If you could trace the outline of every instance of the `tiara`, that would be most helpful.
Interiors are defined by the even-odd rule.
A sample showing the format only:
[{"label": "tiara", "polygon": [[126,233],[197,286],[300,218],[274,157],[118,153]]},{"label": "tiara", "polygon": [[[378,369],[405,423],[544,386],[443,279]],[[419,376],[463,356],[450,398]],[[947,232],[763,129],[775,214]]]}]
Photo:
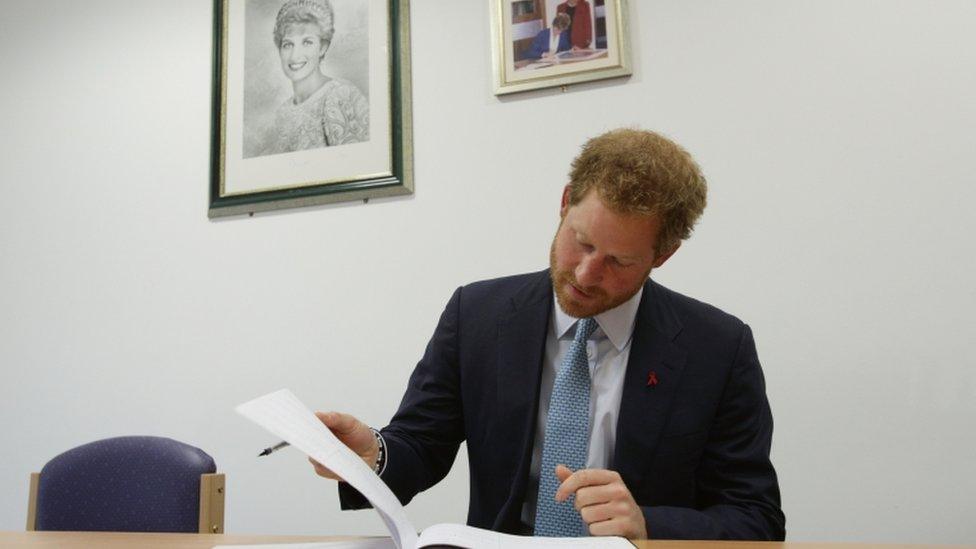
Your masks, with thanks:
[{"label": "tiara", "polygon": [[327,9],[325,5],[321,1],[313,0],[288,0],[279,10],[277,18],[279,19],[285,14],[291,11],[304,8],[315,13],[320,16],[329,16],[331,10]]}]

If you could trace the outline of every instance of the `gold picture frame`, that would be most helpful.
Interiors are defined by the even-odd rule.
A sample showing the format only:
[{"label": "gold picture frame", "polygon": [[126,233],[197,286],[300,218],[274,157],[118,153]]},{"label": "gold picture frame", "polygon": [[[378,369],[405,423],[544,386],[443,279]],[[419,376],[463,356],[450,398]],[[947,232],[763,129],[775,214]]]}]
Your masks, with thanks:
[{"label": "gold picture frame", "polygon": [[[494,82],[494,94],[500,95],[544,88],[564,86],[590,81],[628,76],[633,73],[629,46],[628,7],[627,0],[492,0],[492,42]],[[570,26],[564,30],[559,28],[566,23]]]}]

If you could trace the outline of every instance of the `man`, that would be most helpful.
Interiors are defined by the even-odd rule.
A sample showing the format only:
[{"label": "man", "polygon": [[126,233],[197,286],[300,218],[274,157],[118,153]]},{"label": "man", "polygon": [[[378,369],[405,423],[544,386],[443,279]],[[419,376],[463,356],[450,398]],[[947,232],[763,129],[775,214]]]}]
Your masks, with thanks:
[{"label": "man", "polygon": [[557,5],[557,13],[566,13],[570,18],[570,24],[569,31],[571,44],[574,49],[588,49],[592,41],[592,32],[591,11],[587,0],[567,0]]},{"label": "man", "polygon": [[[743,539],[783,540],[784,522],[775,472],[769,460],[772,421],[751,331],[741,320],[649,281],[650,271],[664,264],[690,234],[706,203],[706,185],[698,167],[685,150],[658,134],[635,130],[615,130],[590,140],[573,163],[569,182],[562,195],[559,226],[551,248],[549,271],[480,282],[459,288],[450,300],[389,426],[376,433],[351,416],[335,413],[319,414],[321,421],[378,473],[403,503],[446,476],[461,442],[467,445],[471,478],[468,524],[505,532],[544,535],[618,535],[634,538]],[[369,503],[342,482],[340,492],[344,508],[360,508]],[[315,463],[318,474],[336,479],[331,471]]]},{"label": "man", "polygon": [[568,15],[564,14],[557,14],[553,20],[550,28],[541,30],[536,36],[525,57],[527,59],[537,59],[554,57],[557,53],[571,49],[568,32],[566,32],[570,25],[570,19]]}]

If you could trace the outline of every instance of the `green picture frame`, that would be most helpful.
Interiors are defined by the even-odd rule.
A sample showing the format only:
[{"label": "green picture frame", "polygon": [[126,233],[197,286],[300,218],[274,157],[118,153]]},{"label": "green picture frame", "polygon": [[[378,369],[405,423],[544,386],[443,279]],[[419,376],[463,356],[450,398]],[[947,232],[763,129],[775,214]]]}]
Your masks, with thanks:
[{"label": "green picture frame", "polygon": [[[339,202],[411,194],[413,190],[409,0],[214,0],[214,22],[209,217],[213,218]],[[316,64],[324,85],[305,98],[301,94]],[[303,26],[290,12],[312,9],[320,24]],[[312,44],[316,55],[299,58],[304,43]],[[295,38],[303,32],[314,37],[303,42]]]}]

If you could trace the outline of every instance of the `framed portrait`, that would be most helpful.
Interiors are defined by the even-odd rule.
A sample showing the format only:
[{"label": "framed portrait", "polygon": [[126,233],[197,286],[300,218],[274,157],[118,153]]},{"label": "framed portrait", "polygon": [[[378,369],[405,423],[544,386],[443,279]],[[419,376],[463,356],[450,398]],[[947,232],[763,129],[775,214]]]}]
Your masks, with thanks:
[{"label": "framed portrait", "polygon": [[627,19],[628,12],[626,0],[492,0],[492,44],[495,95],[499,95],[535,89],[560,86],[632,74]]},{"label": "framed portrait", "polygon": [[214,0],[214,55],[209,218],[413,193],[409,42],[409,0]]}]

